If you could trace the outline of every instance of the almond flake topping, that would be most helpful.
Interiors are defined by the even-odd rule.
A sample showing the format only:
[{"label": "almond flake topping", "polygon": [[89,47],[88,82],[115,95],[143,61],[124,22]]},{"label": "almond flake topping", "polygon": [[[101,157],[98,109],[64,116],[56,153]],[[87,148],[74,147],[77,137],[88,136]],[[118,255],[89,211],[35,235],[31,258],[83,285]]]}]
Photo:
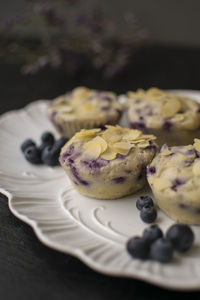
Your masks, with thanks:
[{"label": "almond flake topping", "polygon": [[181,104],[179,100],[175,98],[175,99],[172,100],[172,99],[169,100],[164,104],[162,113],[164,118],[168,118],[172,117],[177,113],[179,112],[181,108]]},{"label": "almond flake topping", "polygon": [[150,145],[150,141],[155,139],[155,136],[151,135],[144,135],[138,130],[131,129],[125,128],[121,128],[119,125],[115,126],[107,125],[105,131],[101,131],[101,129],[94,129],[86,130],[84,129],[74,135],[73,140],[81,139],[86,140],[86,142],[83,147],[84,151],[94,158],[100,157],[106,160],[112,160],[116,158],[117,154],[127,155],[131,149],[136,147],[141,148],[145,148]]}]

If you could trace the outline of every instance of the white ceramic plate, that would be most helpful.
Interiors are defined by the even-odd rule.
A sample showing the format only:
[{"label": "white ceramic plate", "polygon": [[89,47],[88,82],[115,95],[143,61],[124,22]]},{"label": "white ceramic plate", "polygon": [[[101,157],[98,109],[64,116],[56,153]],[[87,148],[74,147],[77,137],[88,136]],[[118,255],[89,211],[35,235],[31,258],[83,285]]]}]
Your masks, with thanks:
[{"label": "white ceramic plate", "polygon": [[[166,265],[155,262],[132,259],[125,250],[125,244],[128,238],[134,235],[140,235],[146,226],[140,219],[138,211],[135,206],[135,199],[140,195],[150,193],[148,187],[137,194],[118,200],[97,200],[84,197],[74,190],[61,167],[34,166],[25,161],[20,150],[20,143],[29,136],[39,142],[39,137],[44,130],[54,130],[45,115],[46,101],[38,101],[31,104],[24,109],[7,113],[0,118],[0,191],[9,198],[9,207],[13,214],[31,226],[42,243],[54,249],[76,256],[92,268],[106,274],[118,276],[125,276],[144,280],[157,285],[173,289],[190,290],[200,288],[200,227],[194,227],[196,238],[195,244],[190,251],[182,255],[176,254],[172,262]],[[157,222],[164,232],[173,222],[159,210]],[[200,92],[190,91],[179,91],[179,93],[190,96],[200,102]]]}]

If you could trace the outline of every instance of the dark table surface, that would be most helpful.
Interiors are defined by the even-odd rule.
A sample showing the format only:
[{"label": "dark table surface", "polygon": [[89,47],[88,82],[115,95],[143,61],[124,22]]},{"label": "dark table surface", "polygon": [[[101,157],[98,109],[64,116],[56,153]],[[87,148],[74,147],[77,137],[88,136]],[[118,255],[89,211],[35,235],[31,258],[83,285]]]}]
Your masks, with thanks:
[{"label": "dark table surface", "polygon": [[[0,299],[4,300],[15,299],[25,300],[30,299],[65,299],[69,300],[74,299],[122,299],[160,299],[164,300],[174,296],[178,299],[200,299],[200,292],[185,292],[169,291],[137,280],[111,277],[96,273],[74,257],[51,250],[39,242],[31,228],[13,216],[9,211],[6,197],[0,194]],[[82,70],[76,77],[69,77],[62,71],[46,69],[39,74],[25,77],[19,74],[20,65],[0,63],[0,114],[12,109],[20,108],[34,100],[51,98],[79,85],[84,85],[92,88],[109,89],[121,93],[127,90],[157,86],[161,88],[192,89],[200,89],[199,73],[200,67],[200,49],[175,48],[174,47],[151,47],[140,51],[126,70],[119,76],[109,81],[102,79],[100,75],[90,70]]]}]

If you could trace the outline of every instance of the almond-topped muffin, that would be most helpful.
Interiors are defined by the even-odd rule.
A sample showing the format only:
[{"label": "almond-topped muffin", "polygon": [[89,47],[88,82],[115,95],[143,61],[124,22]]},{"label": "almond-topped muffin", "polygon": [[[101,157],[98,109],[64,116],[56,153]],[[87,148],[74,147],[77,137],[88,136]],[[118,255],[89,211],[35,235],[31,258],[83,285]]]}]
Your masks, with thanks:
[{"label": "almond-topped muffin", "polygon": [[169,147],[164,145],[148,167],[147,170],[147,178],[158,205],[169,217],[178,222],[190,224],[200,224],[200,139],[195,139],[194,145]]},{"label": "almond-topped muffin", "polygon": [[119,120],[121,116],[123,108],[122,105],[118,101],[118,99],[115,93],[111,92],[92,90],[85,87],[78,87],[70,92],[53,100],[50,104],[47,109],[47,115],[57,130],[62,136],[70,138],[77,132],[83,129],[88,129],[98,127],[102,127],[107,124],[115,125]]},{"label": "almond-topped muffin", "polygon": [[82,130],[74,135],[62,149],[59,160],[62,166],[71,180],[75,188],[82,194],[91,197],[101,199],[113,199],[122,197],[133,193],[142,188],[146,181],[146,166],[150,163],[154,156],[156,151],[155,137],[152,135],[143,135],[141,131],[124,128],[117,126],[107,126],[105,130],[98,129]]},{"label": "almond-topped muffin", "polygon": [[151,133],[157,136],[157,141],[160,147],[166,142],[169,146],[180,145],[186,145],[192,143],[193,139],[200,135],[200,105],[194,100],[172,93],[168,93],[156,88],[152,88],[146,91],[140,89],[136,92],[128,92],[127,96],[128,112],[128,116],[130,127],[132,128],[141,130],[146,133]]}]

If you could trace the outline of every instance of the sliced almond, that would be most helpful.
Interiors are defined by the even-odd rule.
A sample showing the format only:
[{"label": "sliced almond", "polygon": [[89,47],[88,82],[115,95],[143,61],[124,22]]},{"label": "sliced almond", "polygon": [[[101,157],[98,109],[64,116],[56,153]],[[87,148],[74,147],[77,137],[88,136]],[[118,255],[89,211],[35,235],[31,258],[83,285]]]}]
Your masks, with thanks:
[{"label": "sliced almond", "polygon": [[122,139],[125,140],[134,140],[141,136],[142,132],[141,134],[141,131],[132,129],[133,130],[129,130],[123,135]]},{"label": "sliced almond", "polygon": [[171,99],[169,100],[164,104],[162,114],[164,118],[168,118],[172,117],[177,113],[179,112],[181,108],[181,104],[179,100],[177,99]]},{"label": "sliced almond", "polygon": [[165,189],[171,187],[172,184],[171,183],[167,178],[155,178],[153,181],[154,186],[159,190],[160,190],[160,191]]},{"label": "sliced almond", "polygon": [[101,153],[101,145],[98,140],[99,137],[96,137],[94,138],[90,141],[85,144],[84,143],[84,147],[85,151],[91,154],[94,159],[95,157],[95,159],[99,157]]},{"label": "sliced almond", "polygon": [[101,153],[105,152],[107,150],[108,146],[108,145],[104,139],[102,137],[98,136],[94,138],[95,141],[100,144],[101,148]]},{"label": "sliced almond", "polygon": [[138,147],[141,148],[145,148],[149,146],[149,142],[147,141],[143,142],[142,142],[138,144]]},{"label": "sliced almond", "polygon": [[157,137],[153,135],[142,135],[143,140],[144,139],[151,140],[155,140]]},{"label": "sliced almond", "polygon": [[109,148],[107,148],[107,149],[102,155],[101,153],[101,158],[107,160],[112,160],[116,158],[117,154],[113,149]]},{"label": "sliced almond", "polygon": [[89,91],[86,87],[78,87],[74,89],[72,93],[74,98],[79,97],[77,98],[81,97],[79,98],[84,98],[88,95]]},{"label": "sliced almond", "polygon": [[168,147],[166,148],[165,149],[161,151],[161,156],[168,156],[172,154],[173,152],[171,150],[170,151]]},{"label": "sliced almond", "polygon": [[74,138],[91,138],[95,136],[100,130],[101,132],[101,129],[97,128],[93,129],[87,129],[89,130],[83,129],[79,132],[74,135]]},{"label": "sliced almond", "polygon": [[103,139],[105,139],[106,142],[113,143],[120,141],[122,137],[121,136],[120,131],[115,128],[116,129],[108,128],[107,131],[106,129],[102,135]]},{"label": "sliced almond", "polygon": [[195,162],[192,168],[192,173],[193,171],[194,176],[200,176],[200,160],[199,160]]},{"label": "sliced almond", "polygon": [[132,146],[132,145],[126,142],[118,142],[116,143],[115,143],[112,145],[114,150],[118,153],[123,155],[127,155],[129,152]]}]

